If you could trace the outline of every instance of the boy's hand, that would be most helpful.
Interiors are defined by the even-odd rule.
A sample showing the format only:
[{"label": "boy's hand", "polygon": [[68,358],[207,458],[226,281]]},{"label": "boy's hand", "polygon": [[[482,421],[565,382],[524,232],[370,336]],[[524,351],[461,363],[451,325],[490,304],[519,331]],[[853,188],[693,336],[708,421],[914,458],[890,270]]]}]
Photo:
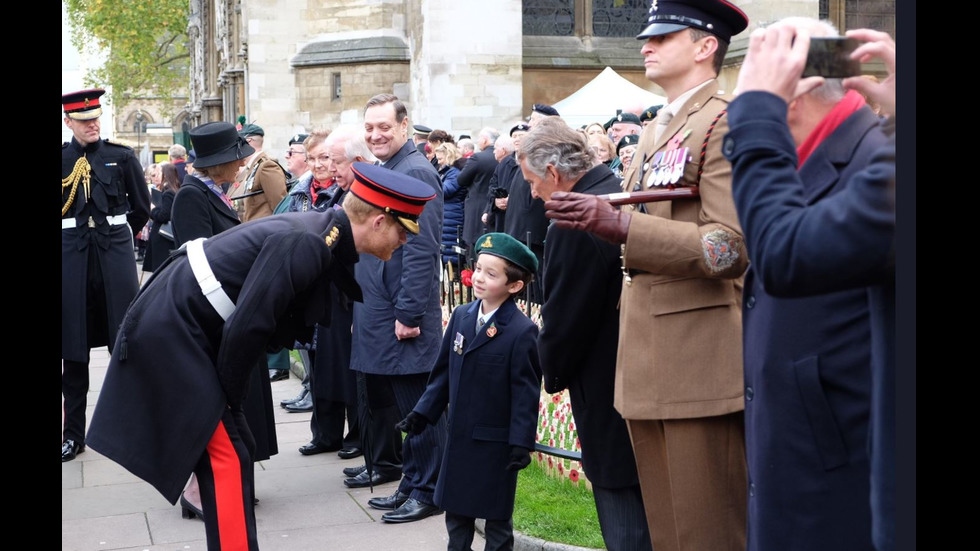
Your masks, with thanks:
[{"label": "boy's hand", "polygon": [[530,452],[532,450],[519,446],[512,446],[510,453],[510,461],[507,466],[507,469],[511,471],[518,471],[527,467],[531,463]]},{"label": "boy's hand", "polygon": [[401,421],[395,425],[395,428],[406,433],[416,435],[421,433],[429,423],[428,419],[416,412],[412,411]]}]

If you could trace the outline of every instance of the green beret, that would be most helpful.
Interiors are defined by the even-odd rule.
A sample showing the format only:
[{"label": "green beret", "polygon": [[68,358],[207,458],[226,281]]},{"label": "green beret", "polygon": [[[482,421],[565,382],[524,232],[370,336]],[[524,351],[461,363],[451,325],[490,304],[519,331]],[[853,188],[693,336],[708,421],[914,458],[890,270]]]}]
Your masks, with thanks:
[{"label": "green beret", "polygon": [[255,135],[264,136],[264,130],[259,126],[255,124],[246,124],[239,131],[239,135],[244,138]]},{"label": "green beret", "polygon": [[653,120],[656,116],[658,112],[664,105],[656,105],[648,108],[639,116],[641,123],[646,121]]},{"label": "green beret", "polygon": [[624,112],[617,115],[612,123],[613,124],[619,122],[632,124],[641,125],[641,121],[639,117],[632,113]]},{"label": "green beret", "polygon": [[475,248],[477,254],[484,253],[500,257],[531,273],[536,273],[538,269],[538,261],[534,254],[527,246],[508,234],[495,232],[486,234],[480,237]]},{"label": "green beret", "polygon": [[620,139],[616,147],[616,153],[618,157],[620,150],[624,147],[632,145],[638,145],[639,135],[635,134],[629,134],[631,135],[626,135],[621,138]]}]

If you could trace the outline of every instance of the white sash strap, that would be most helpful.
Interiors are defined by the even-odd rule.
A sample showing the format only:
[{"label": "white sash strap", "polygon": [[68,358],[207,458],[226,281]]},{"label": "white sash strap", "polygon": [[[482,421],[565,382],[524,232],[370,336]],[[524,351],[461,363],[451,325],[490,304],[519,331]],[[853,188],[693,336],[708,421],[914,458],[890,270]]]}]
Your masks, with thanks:
[{"label": "white sash strap", "polygon": [[187,256],[193,273],[204,295],[222,319],[227,320],[234,311],[236,307],[224,291],[221,284],[215,277],[203,250],[203,243],[207,238],[199,238],[186,243]]}]

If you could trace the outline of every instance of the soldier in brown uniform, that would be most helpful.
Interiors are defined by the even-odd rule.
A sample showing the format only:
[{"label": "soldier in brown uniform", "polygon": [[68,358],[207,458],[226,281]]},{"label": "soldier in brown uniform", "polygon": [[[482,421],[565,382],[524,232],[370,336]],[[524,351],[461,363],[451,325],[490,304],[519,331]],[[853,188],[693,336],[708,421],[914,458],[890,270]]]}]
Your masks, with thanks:
[{"label": "soldier in brown uniform", "polygon": [[646,41],[641,50],[647,78],[664,88],[669,103],[659,111],[653,127],[644,131],[623,183],[625,191],[646,191],[663,185],[698,186],[698,198],[636,204],[617,210],[594,195],[555,193],[545,206],[559,227],[584,229],[621,246],[624,277],[620,309],[620,334],[616,370],[615,407],[628,422],[653,546],[658,551],[691,550],[715,551],[745,549],[746,469],[744,442],[741,302],[742,278],[748,262],[731,192],[731,167],[720,152],[727,126],[724,114],[730,98],[718,92],[717,75],[731,36],[747,28],[747,17],[735,6],[722,0],[653,1],[647,26],[637,38]]},{"label": "soldier in brown uniform", "polygon": [[255,149],[255,153],[248,158],[246,165],[236,178],[235,182],[228,191],[229,197],[234,201],[242,222],[246,222],[271,215],[279,203],[287,194],[286,183],[287,177],[286,172],[278,162],[263,151],[264,130],[256,124],[247,124],[239,131],[239,135],[243,138]]}]

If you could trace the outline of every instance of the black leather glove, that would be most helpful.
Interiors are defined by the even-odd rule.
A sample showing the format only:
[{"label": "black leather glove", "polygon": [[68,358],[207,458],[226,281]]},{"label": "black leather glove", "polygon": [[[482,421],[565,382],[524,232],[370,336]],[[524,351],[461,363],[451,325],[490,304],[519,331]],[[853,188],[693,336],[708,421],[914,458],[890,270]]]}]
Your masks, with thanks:
[{"label": "black leather glove", "polygon": [[555,225],[560,228],[587,231],[605,240],[617,245],[625,243],[628,234],[631,217],[631,213],[622,211],[614,207],[607,202],[594,195],[569,192],[554,192],[549,200],[544,203],[546,211],[546,217],[555,220]]},{"label": "black leather glove", "polygon": [[395,425],[395,428],[406,433],[416,435],[421,433],[429,423],[428,419],[416,412],[412,411],[401,421]]},{"label": "black leather glove", "polygon": [[527,467],[531,461],[530,454],[531,450],[520,446],[511,446],[510,457],[509,455],[510,460],[506,468],[511,471],[518,471]]}]

